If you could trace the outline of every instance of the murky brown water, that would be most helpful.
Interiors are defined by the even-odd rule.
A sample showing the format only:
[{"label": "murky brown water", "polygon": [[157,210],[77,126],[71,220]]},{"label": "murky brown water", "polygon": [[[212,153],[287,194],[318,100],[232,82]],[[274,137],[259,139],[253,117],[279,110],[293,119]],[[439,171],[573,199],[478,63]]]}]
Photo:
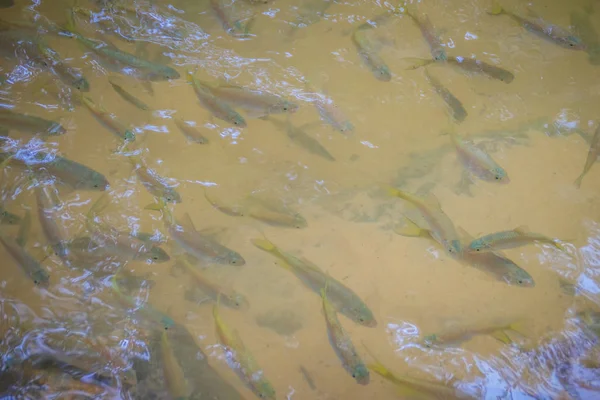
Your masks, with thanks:
[{"label": "murky brown water", "polygon": [[[31,230],[3,223],[2,237],[18,250],[27,252],[49,276],[48,284],[36,285],[4,247],[0,290],[3,321],[1,393],[22,398],[162,398],[229,399],[254,397],[247,380],[232,371],[217,334],[213,312],[215,293],[198,279],[217,283],[224,293],[239,292],[240,307],[228,308],[222,293],[218,313],[226,325],[236,330],[256,362],[253,378],[266,377],[280,399],[506,398],[597,398],[600,383],[597,341],[598,322],[577,315],[578,311],[598,312],[600,256],[599,167],[593,165],[578,189],[573,181],[581,174],[599,119],[600,70],[596,64],[597,40],[580,26],[569,26],[574,12],[600,32],[600,5],[586,0],[527,3],[545,20],[582,35],[587,51],[566,49],[527,31],[507,15],[491,16],[488,1],[425,1],[408,5],[411,14],[428,17],[449,57],[475,58],[515,74],[509,83],[463,72],[443,61],[427,66],[427,71],[459,100],[467,114],[462,123],[453,120],[449,109],[414,59],[431,59],[430,50],[416,23],[407,15],[391,15],[392,4],[377,2],[282,1],[218,3],[227,23],[220,21],[208,1],[79,1],[75,27],[82,36],[96,41],[94,51],[63,31],[70,1],[16,1],[14,6],[0,10],[1,104],[15,111],[59,122],[67,132],[56,136],[0,118],[0,126],[9,129],[3,152],[19,152],[2,170],[4,209],[22,218],[31,213]],[[465,231],[476,237],[521,226],[562,241],[564,252],[542,243],[502,251],[535,280],[534,288],[511,285],[455,259],[433,240],[398,235],[393,230],[410,210],[406,202],[383,193],[382,184],[414,193],[433,193],[467,246]],[[431,391],[397,386],[371,371],[369,384],[360,386],[344,368],[330,344],[321,299],[286,268],[286,263],[253,245],[252,240],[267,238],[283,251],[303,257],[357,294],[373,313],[377,326],[362,325],[339,313],[339,320],[364,363],[372,366],[375,357],[398,377],[414,377],[439,386]],[[188,71],[203,82],[234,84],[279,95],[300,107],[266,117],[235,107],[248,125],[242,128],[212,115],[200,102],[187,78]],[[508,184],[465,179],[449,136],[450,131],[470,140],[492,156],[511,178]],[[127,146],[85,108],[78,90],[60,79],[54,59],[77,69],[90,84],[85,96],[117,118],[136,138]],[[89,176],[73,188],[56,167],[23,169],[39,151],[59,155],[102,173],[111,185],[102,193]],[[60,255],[41,223],[36,190],[45,187],[58,208],[42,213],[58,226],[64,241],[91,236],[99,243]],[[178,78],[164,79],[142,68],[114,69],[114,58],[95,55],[111,46],[177,72]],[[387,12],[390,17],[359,33],[369,53],[378,55],[391,71],[391,79],[377,79],[352,44],[358,25]],[[169,227],[159,212],[147,209],[166,188],[143,184],[157,174],[181,196],[181,203],[166,205],[181,227]],[[150,232],[167,239],[160,245],[171,257],[167,262],[147,263],[150,244],[129,237],[137,232]],[[422,338],[458,329],[472,335],[445,347],[426,347]],[[493,338],[486,328],[519,323],[507,344]],[[116,92],[111,81],[148,106],[149,110],[138,109]],[[194,124],[205,139],[187,139],[178,127],[182,122]],[[194,234],[206,246],[181,246],[180,231]],[[338,124],[320,118],[318,107],[330,107],[334,101]],[[505,1],[504,9],[529,18],[525,3]],[[115,251],[117,236],[142,248]],[[226,246],[224,260],[213,255],[217,245]],[[246,261],[231,263],[232,249]],[[39,55],[49,48],[57,52],[50,58]],[[153,171],[144,175],[140,162]],[[118,294],[111,284],[116,273]]]}]

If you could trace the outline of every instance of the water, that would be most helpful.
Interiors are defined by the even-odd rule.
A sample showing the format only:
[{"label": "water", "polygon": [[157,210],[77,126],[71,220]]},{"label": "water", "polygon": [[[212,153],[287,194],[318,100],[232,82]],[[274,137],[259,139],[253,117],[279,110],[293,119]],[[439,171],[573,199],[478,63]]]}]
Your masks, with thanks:
[{"label": "water", "polygon": [[[455,396],[469,398],[595,398],[598,386],[596,337],[585,326],[598,327],[576,313],[598,310],[600,235],[597,181],[600,170],[593,165],[579,190],[573,183],[582,170],[597,123],[598,70],[586,52],[566,49],[526,31],[509,17],[488,15],[488,2],[427,1],[409,5],[410,12],[428,16],[448,56],[478,59],[510,71],[515,77],[511,83],[465,74],[447,64],[430,64],[427,71],[461,102],[468,115],[458,124],[421,69],[409,69],[416,58],[431,58],[430,50],[417,25],[407,15],[383,18],[363,35],[392,72],[390,80],[377,79],[359,56],[350,36],[358,25],[392,10],[392,4],[377,2],[272,1],[267,4],[235,1],[235,16],[223,25],[208,3],[157,0],[149,2],[79,2],[78,6],[94,11],[93,17],[77,14],[77,28],[86,36],[176,70],[180,78],[167,80],[115,72],[71,36],[54,34],[47,26],[66,24],[64,11],[72,2],[20,1],[0,13],[2,21],[37,22],[29,41],[9,40],[1,64],[0,99],[4,107],[61,123],[67,134],[50,136],[11,128],[4,152],[21,149],[19,159],[31,159],[32,150],[60,155],[100,172],[111,184],[99,204],[101,192],[48,183],[59,211],[51,213],[69,240],[89,235],[88,212],[94,203],[103,205],[92,217],[109,227],[97,245],[58,256],[48,253],[49,240],[41,227],[33,181],[18,162],[9,163],[2,175],[3,208],[23,218],[29,209],[32,223],[24,247],[51,277],[47,287],[35,285],[6,251],[0,272],[3,340],[0,389],[4,395],[56,398],[97,395],[101,398],[172,398],[165,378],[164,331],[184,378],[185,395],[197,399],[229,399],[255,396],[231,368],[216,333],[211,292],[185,296],[196,282],[185,269],[171,267],[184,255],[158,212],[145,209],[165,187],[172,185],[183,201],[168,205],[178,223],[191,231],[186,212],[208,249],[218,242],[242,256],[245,264],[228,265],[228,259],[191,260],[191,266],[227,293],[237,292],[248,302],[235,310],[222,301],[218,311],[227,325],[236,330],[280,399],[390,399],[410,396],[371,371],[369,385],[358,385],[343,368],[328,340],[320,299],[273,256],[255,247],[250,240],[268,238],[284,251],[304,257],[356,293],[373,312],[377,326],[362,326],[340,314],[339,319],[365,364],[373,364],[373,355],[397,376],[411,376],[453,388]],[[405,202],[382,193],[381,185],[391,185],[413,193],[433,193],[456,228],[477,236],[525,225],[533,231],[564,240],[565,252],[543,243],[507,250],[502,253],[531,274],[535,288],[511,286],[454,259],[432,240],[401,236],[393,232],[408,209]],[[240,111],[248,126],[243,128],[214,117],[201,105],[186,77],[188,70],[205,82],[233,84],[276,94],[300,106],[297,111],[262,118]],[[34,42],[42,37],[58,59],[79,70],[90,84],[89,96],[135,134],[135,142],[126,146],[85,108],[75,90],[40,62]],[[510,176],[508,185],[466,180],[447,134],[451,130],[485,149]],[[522,327],[507,346],[486,333],[442,349],[423,346],[423,336],[455,329],[470,331],[517,322]],[[588,14],[593,28],[600,30],[597,4],[585,1],[555,2],[531,2],[532,10],[567,30],[571,11]],[[133,243],[128,233],[148,232],[164,238],[170,261],[152,263],[143,250],[152,245],[137,241],[134,251],[115,250],[114,237]],[[318,107],[332,106],[351,123],[332,126],[321,120]],[[146,112],[125,101],[112,87],[109,79],[152,108]],[[174,119],[193,124],[209,142],[186,139]],[[267,224],[281,209],[292,215],[293,229]],[[19,236],[19,226],[2,225],[2,234],[11,240]],[[507,1],[505,9],[527,16],[526,5]],[[165,178],[152,195],[143,185],[156,176]],[[304,129],[311,141],[285,130],[287,122]],[[142,162],[129,163],[126,157],[134,152]],[[112,277],[118,272],[118,294],[112,287]],[[433,398],[428,391],[410,398]],[[315,139],[329,154],[315,150]],[[47,178],[59,173],[47,166]],[[206,197],[231,215],[218,211]]]}]

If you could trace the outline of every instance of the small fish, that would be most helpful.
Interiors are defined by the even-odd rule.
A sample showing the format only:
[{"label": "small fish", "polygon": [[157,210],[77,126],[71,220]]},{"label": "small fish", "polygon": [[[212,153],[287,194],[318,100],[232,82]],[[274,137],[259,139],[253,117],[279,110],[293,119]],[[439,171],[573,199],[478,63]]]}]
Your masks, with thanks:
[{"label": "small fish", "polygon": [[299,369],[303,377],[309,386],[313,391],[317,389],[317,388],[309,372],[302,366],[300,366]]},{"label": "small fish", "polygon": [[206,263],[213,263],[239,266],[243,266],[245,262],[244,258],[238,253],[224,246],[211,237],[196,230],[192,221],[188,214],[184,214],[184,218],[183,222],[176,222],[165,202],[159,199],[159,203],[147,206],[146,209],[152,209],[162,211],[163,220],[171,239],[177,243],[184,251]]},{"label": "small fish", "polygon": [[[445,64],[455,67],[463,72],[481,75],[507,83],[511,83],[514,79],[514,75],[509,71],[497,66],[489,64],[483,61],[472,58],[456,57],[449,57]],[[403,59],[411,63],[411,66],[405,69],[416,69],[436,62],[436,60],[432,59],[408,58]],[[443,63],[437,63],[440,65],[446,65]]]},{"label": "small fish", "polygon": [[575,34],[581,39],[583,46],[585,46],[585,50],[588,54],[588,60],[593,65],[600,65],[600,39],[597,32],[592,23],[589,12],[580,9],[576,9],[570,13],[570,22]]},{"label": "small fish", "polygon": [[581,187],[582,181],[584,177],[589,171],[592,167],[600,154],[600,124],[599,124],[591,140],[589,149],[585,165],[583,171],[577,179],[576,178],[575,184],[578,188]]},{"label": "small fish", "polygon": [[109,79],[109,82],[117,94],[119,94],[123,99],[132,104],[139,109],[146,111],[151,109],[150,107],[134,96],[117,84],[111,79]]},{"label": "small fish", "polygon": [[36,285],[44,288],[49,286],[50,276],[46,270],[41,265],[38,261],[33,258],[30,253],[25,250],[17,241],[9,237],[4,234],[0,233],[0,241],[6,250],[23,271],[33,282]]},{"label": "small fish", "polygon": [[177,118],[172,119],[178,128],[188,140],[194,143],[201,144],[205,144],[209,143],[209,139],[200,132],[198,128],[192,126]]},{"label": "small fish", "polygon": [[446,104],[450,109],[452,113],[453,118],[459,123],[463,121],[467,116],[467,112],[464,108],[462,104],[452,93],[435,78],[429,74],[429,73],[426,67],[424,70],[427,79],[434,89],[435,92],[443,99]]},{"label": "small fish", "polygon": [[567,49],[580,50],[584,50],[585,48],[580,38],[579,38],[559,27],[555,25],[548,24],[538,17],[536,21],[526,19],[502,8],[502,7],[496,0],[492,0],[492,7],[489,13],[491,15],[507,15],[527,30],[539,36],[540,37]]},{"label": "small fish", "polygon": [[118,69],[122,72],[126,71],[128,67],[137,71],[139,76],[149,80],[164,80],[177,79],[181,76],[177,71],[168,66],[156,63],[149,62],[134,55],[120,50],[103,42],[89,39],[85,37],[76,31],[72,9],[67,11],[67,25],[65,29],[73,37],[83,45],[103,60],[113,65],[117,64]]},{"label": "small fish", "polygon": [[363,30],[356,29],[353,33],[351,37],[354,44],[360,56],[364,62],[371,70],[376,79],[385,82],[389,82],[392,76],[388,66],[371,46]]},{"label": "small fish", "polygon": [[322,303],[330,342],[336,353],[341,361],[343,366],[350,375],[361,385],[367,385],[370,380],[369,371],[355,349],[350,337],[339,322],[335,308],[329,301],[326,295],[328,283],[326,283],[324,288],[321,289]]},{"label": "small fish", "polygon": [[135,135],[132,130],[127,127],[113,115],[106,110],[103,106],[95,104],[91,99],[86,96],[81,96],[81,101],[92,114],[98,122],[111,131],[118,137],[126,141],[131,141],[135,140]]},{"label": "small fish", "polygon": [[284,262],[280,265],[291,272],[308,288],[316,294],[320,294],[320,290],[328,283],[328,298],[337,310],[355,322],[368,327],[375,327],[377,324],[372,312],[356,293],[341,283],[322,271],[318,266],[305,259],[301,259],[278,249],[273,243],[265,239],[253,239],[252,242],[256,247],[269,253]]},{"label": "small fish", "polygon": [[488,182],[493,182],[506,184],[510,182],[508,175],[505,170],[496,163],[485,151],[471,143],[462,139],[452,129],[450,136],[456,150],[458,157],[465,169],[472,173],[479,178]]},{"label": "small fish", "polygon": [[169,184],[165,178],[159,175],[153,170],[147,167],[140,157],[135,155],[127,155],[128,159],[133,166],[137,176],[149,193],[158,198],[163,199],[167,202],[172,203],[181,203],[182,199],[180,195],[173,185]]},{"label": "small fish", "polygon": [[427,400],[432,399],[452,399],[459,398],[456,393],[456,390],[448,385],[409,376],[408,375],[398,376],[393,373],[386,367],[365,347],[367,351],[374,360],[374,363],[366,365],[369,369],[395,385],[399,388],[399,393],[402,394],[402,398]]},{"label": "small fish", "polygon": [[354,130],[354,126],[353,125],[340,109],[332,100],[316,92],[307,81],[305,83],[307,90],[317,95],[312,102],[324,122],[330,125],[337,131],[341,133],[346,134]]},{"label": "small fish", "polygon": [[291,102],[280,96],[259,90],[252,90],[239,86],[226,83],[220,83],[217,85],[210,85],[204,82],[199,82],[219,99],[228,103],[233,107],[242,109],[247,112],[250,117],[262,117],[273,114],[288,113],[293,113],[299,108],[297,104]]},{"label": "small fish", "polygon": [[183,368],[179,363],[174,353],[172,344],[168,336],[169,330],[162,331],[160,346],[163,371],[169,394],[173,400],[183,400],[188,399],[191,392],[190,388],[186,380]]},{"label": "small fish", "polygon": [[222,0],[210,0],[210,5],[213,11],[221,23],[226,33],[232,36],[237,37],[244,38],[249,36],[249,29],[253,20],[244,25],[241,20],[233,19],[235,18],[227,7],[223,4]]},{"label": "small fish", "polygon": [[58,76],[61,81],[83,92],[87,92],[91,89],[88,80],[79,72],[65,63],[65,62],[61,60],[56,52],[38,40],[37,45],[41,56],[39,61],[46,67],[50,69],[54,74]]},{"label": "small fish", "polygon": [[[220,298],[220,302],[227,307],[240,310],[244,310],[249,308],[249,304],[246,297],[234,291],[228,293],[209,279],[197,268],[193,266],[183,257],[179,257],[177,261],[189,274],[191,277],[194,285],[194,289],[198,289],[205,295],[215,302]],[[186,298],[195,296],[193,292],[186,293]]]},{"label": "small fish", "polygon": [[489,234],[474,240],[467,246],[466,250],[473,252],[482,252],[499,250],[504,249],[509,249],[523,246],[537,242],[547,243],[553,245],[558,249],[564,251],[564,247],[555,241],[555,240],[538,233],[529,232],[527,227],[521,226],[509,231],[505,231]]},{"label": "small fish", "polygon": [[306,219],[300,214],[280,205],[252,196],[249,199],[251,203],[248,208],[248,215],[253,218],[272,226],[281,227],[290,227],[300,229],[308,226]]},{"label": "small fish", "polygon": [[398,12],[404,13],[410,17],[418,26],[424,39],[426,40],[430,47],[431,54],[434,59],[438,61],[443,61],[447,60],[447,55],[440,39],[437,35],[433,26],[427,15],[424,15],[421,17],[409,12],[406,8],[404,8]]},{"label": "small fish", "polygon": [[289,139],[311,153],[322,157],[330,161],[335,161],[335,158],[329,153],[327,149],[320,144],[317,140],[308,135],[302,127],[297,127],[291,124],[291,121],[282,122],[274,119],[269,120],[279,129],[285,131]]},{"label": "small fish", "polygon": [[484,335],[489,335],[505,344],[511,344],[512,340],[505,331],[511,330],[519,332],[520,328],[518,324],[514,323],[512,324],[495,325],[479,327],[459,327],[434,334],[427,335],[423,338],[423,342],[427,347],[442,346],[455,346],[469,340],[475,336]]},{"label": "small fish", "polygon": [[61,135],[66,133],[66,129],[60,124],[56,122],[47,120],[39,117],[30,115],[17,113],[5,108],[0,107],[0,126],[9,129],[13,129],[22,132],[33,134]]},{"label": "small fish", "polygon": [[192,85],[201,105],[217,118],[233,124],[241,128],[243,128],[247,126],[246,122],[243,117],[232,108],[225,102],[216,97],[210,90],[211,89],[207,87],[198,80],[190,73],[187,74],[187,79]]},{"label": "small fish", "polygon": [[307,27],[320,21],[323,16],[327,10],[331,5],[334,2],[330,0],[312,0],[302,4],[297,17],[289,34],[291,36],[297,29]]},{"label": "small fish", "polygon": [[38,151],[34,152],[21,150],[16,153],[0,153],[0,162],[8,162],[24,168],[43,168],[51,175],[75,189],[83,190],[104,191],[108,189],[109,183],[105,176],[98,172],[84,165],[57,155]]},{"label": "small fish", "polygon": [[6,210],[2,207],[0,207],[0,224],[7,225],[19,225],[21,221],[21,217]]},{"label": "small fish", "polygon": [[220,340],[221,344],[227,348],[227,356],[232,359],[230,365],[234,369],[258,397],[262,399],[275,399],[275,391],[270,383],[264,375],[264,371],[259,366],[252,355],[246,347],[240,337],[237,331],[233,330],[226,325],[220,316],[218,309],[219,301],[213,306],[213,316],[215,321],[217,333]]},{"label": "small fish", "polygon": [[441,208],[438,200],[430,193],[426,198],[415,195],[393,188],[387,188],[388,192],[392,195],[400,198],[406,201],[416,208],[426,223],[427,227],[420,226],[420,228],[425,228],[430,232],[435,241],[441,244],[446,251],[452,255],[457,255],[462,252],[462,248],[459,236],[452,222]]}]

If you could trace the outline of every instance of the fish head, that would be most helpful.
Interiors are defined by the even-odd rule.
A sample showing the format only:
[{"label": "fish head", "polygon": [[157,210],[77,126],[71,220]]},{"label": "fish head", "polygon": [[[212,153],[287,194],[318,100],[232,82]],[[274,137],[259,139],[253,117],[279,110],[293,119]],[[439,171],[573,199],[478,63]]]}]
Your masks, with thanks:
[{"label": "fish head", "polygon": [[47,288],[49,285],[49,279],[50,277],[48,273],[44,270],[40,268],[35,271],[32,275],[32,279],[35,285],[40,287]]},{"label": "fish head", "polygon": [[508,284],[517,286],[522,287],[527,287],[531,288],[535,286],[535,282],[533,278],[524,270],[520,268],[511,268],[504,278]]},{"label": "fish head", "polygon": [[90,88],[89,82],[83,77],[81,77],[73,82],[73,86],[79,90],[83,92],[89,92]]},{"label": "fish head", "polygon": [[508,175],[504,169],[500,167],[494,167],[496,168],[492,168],[490,172],[491,172],[493,177],[495,181],[499,183],[506,184],[510,182]]},{"label": "fish head", "polygon": [[22,219],[18,216],[14,214],[10,213],[3,209],[0,213],[0,223],[7,225],[16,225],[20,223]]},{"label": "fish head", "polygon": [[354,127],[352,123],[348,121],[343,121],[345,122],[340,123],[337,130],[341,133],[345,134],[354,130]]},{"label": "fish head", "polygon": [[435,334],[430,334],[432,335],[428,335],[423,338],[423,343],[426,347],[430,348],[434,346],[438,340],[437,335]]},{"label": "fish head", "polygon": [[61,124],[57,123],[52,123],[51,127],[49,128],[47,133],[50,135],[58,135],[65,134],[66,132],[66,130]]},{"label": "fish head", "polygon": [[127,386],[131,386],[132,387],[137,385],[137,376],[135,370],[132,368],[129,369],[120,371],[119,374],[123,384]]},{"label": "fish head", "polygon": [[240,128],[244,128],[247,126],[246,122],[242,116],[238,113],[232,110],[232,112],[228,113],[227,117],[227,121]]},{"label": "fish head", "polygon": [[350,311],[354,321],[364,326],[373,327],[377,326],[377,322],[373,315],[371,311],[366,305],[361,303],[361,304],[351,308]]},{"label": "fish head", "polygon": [[241,310],[247,310],[249,307],[249,303],[246,298],[242,295],[236,292],[233,292],[232,294],[228,296],[228,299],[231,305],[235,307],[236,309]]},{"label": "fish head", "polygon": [[484,250],[488,250],[492,247],[486,242],[482,239],[475,239],[477,240],[473,240],[469,246],[469,251],[472,252],[483,252]]},{"label": "fish head", "polygon": [[228,264],[238,266],[242,266],[246,263],[243,257],[238,253],[232,250],[231,250],[227,252],[226,260],[227,259],[228,260]]},{"label": "fish head", "polygon": [[170,188],[163,193],[162,198],[165,202],[170,203],[181,203],[182,201],[181,197],[177,191],[172,188]]},{"label": "fish head", "polygon": [[392,78],[391,73],[389,69],[386,65],[381,65],[374,69],[373,68],[373,73],[376,78],[381,81],[385,82],[389,82]]},{"label": "fish head", "polygon": [[124,134],[124,139],[129,142],[135,141],[135,135],[132,130],[127,129]]},{"label": "fish head", "polygon": [[165,67],[163,74],[166,79],[179,79],[180,77],[180,73],[174,69],[169,67]]},{"label": "fish head", "polygon": [[352,372],[352,376],[356,381],[358,383],[362,385],[366,385],[369,383],[370,379],[369,371],[367,367],[363,364],[361,363],[354,368]]},{"label": "fish head", "polygon": [[455,257],[459,257],[462,253],[463,251],[462,246],[460,242],[460,240],[453,240],[449,241],[447,240],[443,240],[442,243],[447,253]]},{"label": "fish head", "polygon": [[446,61],[447,59],[447,55],[444,49],[440,48],[436,48],[432,53],[433,58],[437,61]]},{"label": "fish head", "polygon": [[170,257],[166,251],[161,248],[157,246],[152,246],[149,250],[145,255],[147,258],[148,263],[161,263],[166,262],[170,260]]},{"label": "fish head", "polygon": [[82,189],[86,188],[87,189],[99,191],[104,191],[108,189],[109,183],[105,177],[98,173],[97,174],[93,174],[87,177],[86,181],[80,181],[78,185],[77,184],[78,188]]},{"label": "fish head", "polygon": [[576,50],[585,50],[586,46],[585,45],[581,39],[575,36],[571,35],[566,35],[563,39],[566,45],[569,48]]},{"label": "fish head", "polygon": [[508,71],[503,71],[498,74],[498,79],[505,83],[511,83],[514,79],[514,74]]},{"label": "fish head", "polygon": [[296,214],[295,216],[294,214],[293,226],[298,229],[306,228],[308,225],[308,224],[305,218],[302,216],[298,214]]},{"label": "fish head", "polygon": [[[269,382],[265,379],[261,377],[262,378],[255,381],[253,381],[253,387],[256,394],[259,398],[264,399],[269,399],[276,400],[276,394],[274,389]],[[261,373],[262,375],[262,370]]]}]

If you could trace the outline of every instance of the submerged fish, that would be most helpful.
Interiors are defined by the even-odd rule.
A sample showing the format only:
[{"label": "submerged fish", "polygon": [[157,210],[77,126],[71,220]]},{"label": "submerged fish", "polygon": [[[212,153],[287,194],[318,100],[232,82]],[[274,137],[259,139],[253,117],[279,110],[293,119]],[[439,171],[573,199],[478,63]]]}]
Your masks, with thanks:
[{"label": "submerged fish", "polygon": [[89,39],[78,33],[75,27],[73,16],[73,10],[68,10],[67,15],[68,22],[65,29],[79,42],[103,60],[112,66],[116,66],[121,72],[126,72],[128,67],[134,69],[139,77],[150,80],[165,80],[176,79],[180,77],[179,73],[171,67],[164,65],[147,61],[129,53],[120,50],[103,42]]},{"label": "submerged fish", "polygon": [[0,207],[0,224],[7,225],[19,225],[21,221],[21,217],[6,210],[2,207]]},{"label": "submerged fish", "polygon": [[433,58],[438,61],[445,61],[447,57],[444,47],[443,47],[440,39],[437,35],[433,26],[427,15],[419,16],[415,14],[411,13],[405,8],[399,12],[407,15],[416,23],[420,30],[423,37],[427,42],[430,47],[431,54]]},{"label": "submerged fish", "polygon": [[233,330],[223,322],[218,309],[219,301],[213,306],[213,316],[215,321],[217,333],[221,343],[227,350],[227,355],[231,362],[230,365],[259,398],[264,399],[275,399],[275,391],[270,383],[264,375],[264,371],[260,367],[255,360],[253,356],[246,347],[243,342],[237,331]]},{"label": "submerged fish", "polygon": [[90,89],[89,83],[83,75],[75,69],[66,64],[63,60],[61,60],[56,52],[38,40],[37,45],[41,56],[39,61],[57,75],[59,79],[68,85],[73,87],[83,92],[88,92]]},{"label": "submerged fish", "polygon": [[58,135],[66,133],[66,129],[61,124],[35,116],[17,113],[5,108],[0,107],[0,126],[8,129],[12,129],[31,134],[39,134]]},{"label": "submerged fish", "polygon": [[424,68],[425,74],[428,81],[432,86],[437,94],[443,99],[446,104],[450,109],[452,113],[453,118],[459,123],[463,121],[467,116],[467,112],[464,108],[462,104],[452,93],[435,78],[429,74],[427,68]]},{"label": "submerged fish", "polygon": [[589,171],[592,167],[600,154],[600,124],[599,124],[591,140],[589,149],[585,165],[583,170],[579,177],[575,180],[575,186],[580,187],[584,177]]},{"label": "submerged fish", "polygon": [[178,223],[174,218],[164,201],[159,200],[159,203],[147,206],[146,209],[153,209],[162,211],[162,217],[171,239],[177,243],[184,251],[193,256],[206,263],[228,264],[229,265],[243,266],[245,262],[244,258],[238,253],[217,242],[214,238],[207,234],[197,231],[188,213],[184,214],[184,219]]},{"label": "submerged fish", "polygon": [[327,149],[323,146],[315,139],[308,135],[302,127],[297,127],[293,125],[289,119],[285,122],[280,121],[273,119],[269,120],[279,129],[285,131],[289,139],[293,142],[302,147],[311,153],[322,157],[330,161],[335,161],[335,158],[329,153]]},{"label": "submerged fish", "polygon": [[297,17],[293,25],[295,25],[289,33],[290,36],[299,28],[307,27],[320,21],[324,14],[326,10],[330,7],[333,2],[332,0],[311,0],[302,4]]},{"label": "submerged fish", "polygon": [[511,344],[512,340],[505,331],[511,330],[518,331],[517,324],[503,324],[499,325],[495,325],[478,327],[471,327],[467,326],[463,327],[458,327],[434,334],[424,336],[423,342],[427,347],[440,346],[454,346],[469,340],[475,336],[484,335],[489,335],[505,344]]},{"label": "submerged fish", "polygon": [[600,65],[600,39],[597,32],[592,23],[589,12],[577,8],[576,10],[572,11],[570,17],[571,26],[573,27],[574,32],[581,40],[589,57],[589,62],[593,65]]},{"label": "submerged fish", "polygon": [[145,111],[150,110],[150,107],[141,101],[117,84],[111,79],[109,79],[109,82],[115,91],[120,96],[125,100],[136,107],[140,109]]},{"label": "submerged fish", "polygon": [[348,133],[354,130],[354,126],[353,125],[337,105],[330,99],[316,92],[308,82],[304,82],[308,91],[316,94],[316,97],[311,101],[317,110],[322,120],[333,127],[337,131],[344,134]]},{"label": "submerged fish", "polygon": [[34,259],[32,255],[23,248],[16,240],[9,237],[2,233],[0,233],[0,241],[6,250],[27,276],[32,280],[35,285],[42,287],[48,287],[50,276],[46,270],[41,265],[38,261]]},{"label": "submerged fish", "polygon": [[206,88],[219,99],[228,103],[233,107],[240,108],[247,112],[252,117],[263,117],[271,114],[290,113],[297,111],[298,105],[289,101],[282,97],[264,91],[247,89],[243,87],[226,83],[220,83],[217,85],[210,85],[200,81],[201,85]]},{"label": "submerged fish", "polygon": [[364,62],[371,70],[374,76],[380,81],[387,82],[391,80],[391,73],[388,66],[375,50],[374,50],[369,42],[363,29],[356,29],[352,35],[352,40],[360,56]]},{"label": "submerged fish", "polygon": [[[246,297],[234,291],[228,293],[223,289],[209,279],[197,268],[193,266],[183,257],[179,257],[177,261],[178,265],[180,265],[188,272],[192,279],[194,288],[210,298],[214,303],[218,300],[227,307],[242,310],[249,308],[249,304]],[[194,291],[190,291],[186,293],[186,299],[190,300],[198,293]]]},{"label": "submerged fish", "polygon": [[327,293],[328,282],[326,282],[325,287],[321,289],[322,303],[325,318],[330,342],[336,353],[341,361],[343,366],[346,370],[359,384],[364,385],[368,384],[370,380],[369,371],[355,349],[350,337],[345,331],[338,319],[336,311],[334,307],[327,298]]},{"label": "submerged fish", "polygon": [[202,134],[197,127],[194,127],[177,118],[172,119],[178,128],[189,141],[200,144],[207,144],[210,140]]},{"label": "submerged fish", "polygon": [[537,242],[548,243],[560,250],[564,250],[563,246],[558,243],[553,239],[538,233],[529,232],[527,228],[522,226],[509,231],[505,231],[489,234],[474,240],[468,245],[467,250],[473,252],[483,252],[514,248],[523,246]]},{"label": "submerged fish", "polygon": [[253,239],[252,242],[256,247],[269,253],[276,257],[282,261],[281,266],[293,273],[304,285],[315,293],[320,295],[320,290],[327,284],[328,298],[337,310],[355,322],[368,327],[375,327],[377,324],[372,312],[359,296],[350,289],[324,272],[316,265],[305,259],[301,259],[278,249],[274,244],[265,239]]},{"label": "submerged fish", "polygon": [[[471,73],[481,75],[507,83],[511,83],[514,79],[514,75],[509,71],[497,66],[489,64],[483,61],[472,58],[456,57],[449,57],[446,61],[446,63],[437,63],[442,66],[446,64],[457,68],[463,72]],[[411,66],[405,69],[416,69],[436,62],[436,60],[432,59],[408,58],[403,59],[411,62]]]},{"label": "submerged fish", "polygon": [[485,151],[473,144],[462,139],[452,130],[450,135],[458,156],[465,169],[484,181],[501,183],[505,184],[511,182],[505,170],[496,163]]},{"label": "submerged fish", "polygon": [[34,169],[41,168],[64,183],[75,189],[86,190],[103,191],[108,188],[109,183],[105,176],[98,172],[84,165],[57,155],[52,154],[39,151],[34,152],[22,150],[16,153],[0,153],[0,162],[6,162],[10,158],[9,163],[17,165],[21,167]]},{"label": "submerged fish", "polygon": [[494,15],[507,15],[527,30],[541,37],[565,48],[576,50],[584,50],[584,46],[581,40],[572,34],[557,26],[546,23],[540,18],[538,17],[536,21],[524,18],[502,8],[502,7],[496,0],[492,0],[492,8],[489,14]]},{"label": "submerged fish", "polygon": [[229,8],[223,4],[222,0],[209,0],[211,8],[221,23],[226,33],[232,36],[237,37],[247,37],[249,33],[249,29],[253,20],[244,25],[241,20],[235,18],[233,14]]},{"label": "submerged fish", "polygon": [[138,178],[149,193],[158,198],[170,203],[180,203],[182,200],[180,195],[173,185],[169,184],[165,178],[159,175],[153,170],[147,167],[140,157],[133,155],[127,155],[128,158],[133,167]]},{"label": "submerged fish", "polygon": [[442,245],[446,252],[454,256],[458,255],[462,252],[462,248],[459,236],[452,222],[446,214],[442,210],[438,200],[431,193],[426,197],[422,197],[415,195],[393,188],[388,188],[389,193],[406,201],[416,208],[421,218],[423,219],[427,226],[419,226],[420,228],[425,229],[430,232],[433,239]]},{"label": "submerged fish", "polygon": [[127,141],[131,141],[135,140],[135,135],[131,129],[130,129],[120,121],[112,114],[107,111],[103,106],[95,104],[91,99],[86,96],[81,96],[81,101],[92,114],[98,122],[111,131],[119,138]]},{"label": "submerged fish", "polygon": [[173,400],[183,400],[188,399],[192,391],[186,380],[183,368],[179,363],[174,353],[172,344],[169,338],[169,331],[166,330],[162,332],[160,344],[162,367],[169,394]]},{"label": "submerged fish", "polygon": [[216,97],[211,91],[209,87],[206,86],[194,77],[191,73],[187,73],[187,79],[192,85],[202,107],[208,110],[215,117],[235,125],[241,128],[243,128],[247,126],[246,122],[243,117],[232,108],[225,102]]}]

